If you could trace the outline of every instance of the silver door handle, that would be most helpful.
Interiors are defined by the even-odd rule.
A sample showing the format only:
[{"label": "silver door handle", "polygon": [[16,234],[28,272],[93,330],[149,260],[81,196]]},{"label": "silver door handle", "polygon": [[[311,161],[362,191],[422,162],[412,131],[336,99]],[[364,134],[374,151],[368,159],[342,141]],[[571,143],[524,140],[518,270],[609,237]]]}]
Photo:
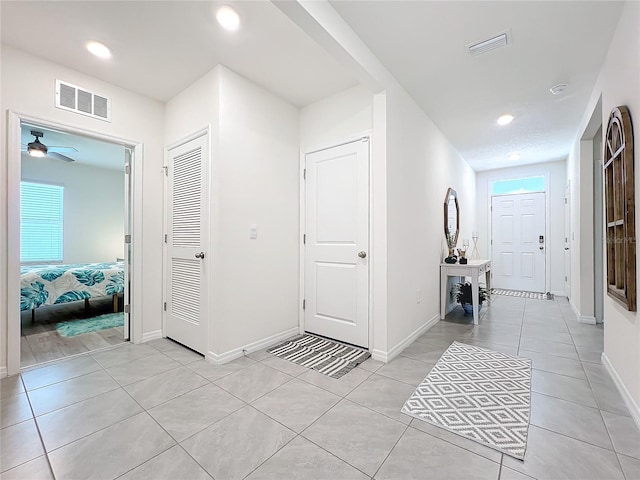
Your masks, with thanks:
[{"label": "silver door handle", "polygon": [[368,254],[364,251],[360,251],[358,254],[359,257],[361,258],[365,258],[367,255]]},{"label": "silver door handle", "polygon": [[205,257],[205,256],[204,252],[200,252],[195,254],[195,258],[202,259],[206,258]]},{"label": "silver door handle", "polygon": [[540,250],[544,250],[544,246],[540,246],[539,248]]},{"label": "silver door handle", "polygon": [[569,247],[564,247],[565,252],[566,251],[569,250]]}]

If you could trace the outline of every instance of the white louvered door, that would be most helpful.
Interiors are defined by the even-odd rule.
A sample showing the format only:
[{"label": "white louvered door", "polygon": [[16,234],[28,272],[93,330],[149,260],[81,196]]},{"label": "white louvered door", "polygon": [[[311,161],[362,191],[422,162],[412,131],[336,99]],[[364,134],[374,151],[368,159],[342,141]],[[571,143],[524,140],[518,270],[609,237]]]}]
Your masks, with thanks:
[{"label": "white louvered door", "polygon": [[167,155],[167,211],[165,285],[165,329],[166,336],[204,355],[207,347],[208,319],[208,287],[206,279],[208,264],[209,192],[208,174],[209,156],[209,135],[203,135],[168,150]]}]

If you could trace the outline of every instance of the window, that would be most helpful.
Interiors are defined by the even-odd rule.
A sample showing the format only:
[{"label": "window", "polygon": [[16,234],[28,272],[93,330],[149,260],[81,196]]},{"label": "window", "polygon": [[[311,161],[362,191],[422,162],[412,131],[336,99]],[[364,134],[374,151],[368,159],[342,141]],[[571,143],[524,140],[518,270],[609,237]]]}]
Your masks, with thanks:
[{"label": "window", "polygon": [[537,176],[533,177],[506,180],[494,181],[492,185],[492,195],[502,195],[541,192],[545,192],[545,180],[544,176]]},{"label": "window", "polygon": [[21,262],[61,262],[63,258],[63,207],[64,187],[55,185],[29,182],[21,182],[20,194],[21,222]]}]

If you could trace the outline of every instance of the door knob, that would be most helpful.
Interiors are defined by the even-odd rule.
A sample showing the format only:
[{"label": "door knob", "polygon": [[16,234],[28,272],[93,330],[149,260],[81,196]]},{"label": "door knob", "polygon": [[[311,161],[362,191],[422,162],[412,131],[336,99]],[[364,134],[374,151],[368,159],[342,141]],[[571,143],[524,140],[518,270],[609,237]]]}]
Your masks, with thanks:
[{"label": "door knob", "polygon": [[569,250],[569,247],[564,247],[565,252],[566,251]]},{"label": "door knob", "polygon": [[204,252],[200,252],[195,254],[195,258],[202,259],[206,258],[205,257],[205,256]]},{"label": "door knob", "polygon": [[539,248],[540,250],[544,250],[544,246],[539,246]]},{"label": "door knob", "polygon": [[365,258],[367,255],[365,251],[360,251],[358,254],[359,257],[361,258]]}]

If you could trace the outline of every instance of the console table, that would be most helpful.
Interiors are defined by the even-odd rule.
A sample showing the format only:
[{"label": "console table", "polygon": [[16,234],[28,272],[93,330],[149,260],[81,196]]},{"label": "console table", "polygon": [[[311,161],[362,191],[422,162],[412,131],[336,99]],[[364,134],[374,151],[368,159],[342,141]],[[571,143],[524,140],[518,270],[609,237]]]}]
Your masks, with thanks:
[{"label": "console table", "polygon": [[440,318],[444,319],[446,315],[447,300],[449,296],[449,292],[447,288],[448,280],[448,276],[465,277],[471,277],[473,304],[473,323],[478,325],[479,311],[478,307],[479,303],[479,277],[484,274],[488,294],[490,297],[490,274],[491,262],[488,260],[469,260],[467,264],[453,264],[441,263],[440,267],[441,283],[440,314]]}]

